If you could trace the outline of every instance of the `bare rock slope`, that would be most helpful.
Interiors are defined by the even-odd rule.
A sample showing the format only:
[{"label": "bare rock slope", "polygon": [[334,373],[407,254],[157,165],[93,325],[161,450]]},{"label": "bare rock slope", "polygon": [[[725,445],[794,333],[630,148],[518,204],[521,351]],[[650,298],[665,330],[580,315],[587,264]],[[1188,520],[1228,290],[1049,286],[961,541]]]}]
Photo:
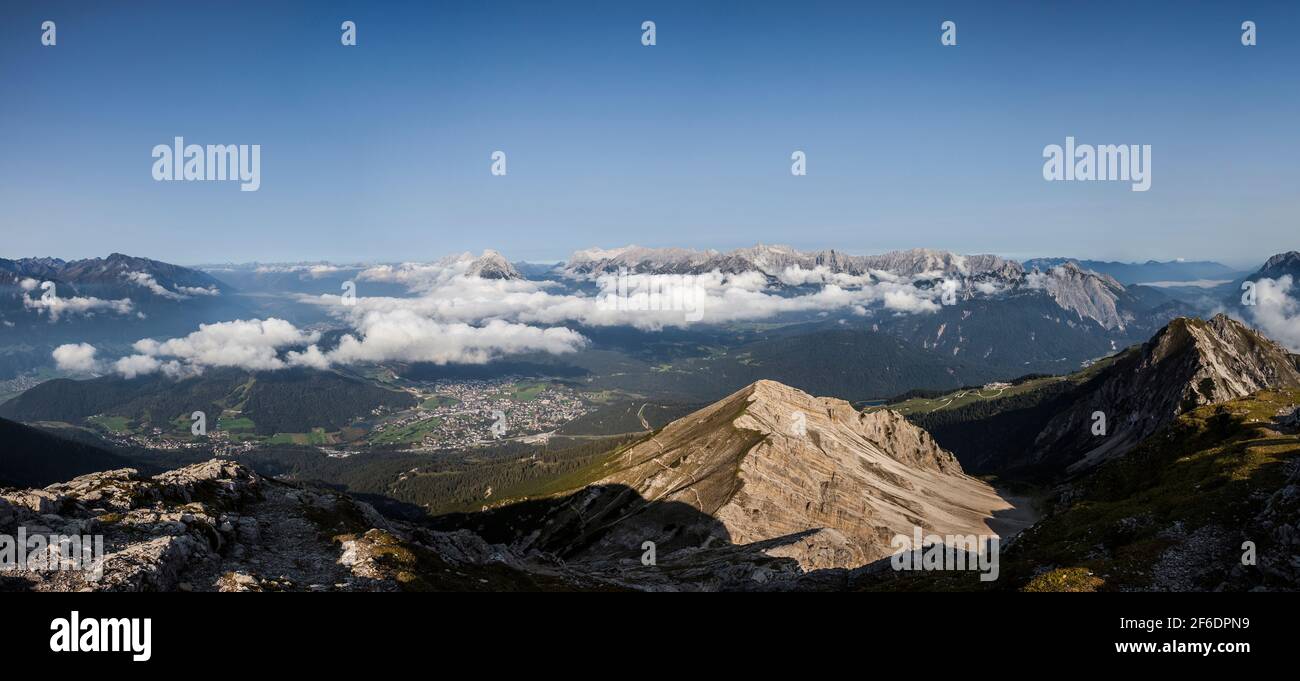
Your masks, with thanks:
[{"label": "bare rock slope", "polygon": [[802,570],[858,567],[892,554],[891,539],[898,534],[912,536],[914,526],[936,534],[993,534],[987,521],[996,513],[1012,509],[987,483],[965,475],[956,459],[925,432],[891,410],[863,414],[842,400],[814,397],[779,383],[761,380],[712,405],[672,423],[653,436],[621,452],[604,465],[603,477],[546,520],[525,545],[580,558],[635,553],[649,540],[663,553],[688,552],[720,545],[746,545],[790,537],[765,553],[795,560]]},{"label": "bare rock slope", "polygon": [[[1176,318],[1139,348],[1120,357],[1095,383],[1090,384],[1082,397],[1047,423],[1035,442],[1033,456],[1070,461],[1070,470],[1077,472],[1124,453],[1181,414],[1202,405],[1222,403],[1264,390],[1287,390],[1300,388],[1300,372],[1293,357],[1281,346],[1239,322],[1221,314],[1210,319]],[[1096,412],[1104,413],[1107,427],[1104,437],[1093,433]]]}]

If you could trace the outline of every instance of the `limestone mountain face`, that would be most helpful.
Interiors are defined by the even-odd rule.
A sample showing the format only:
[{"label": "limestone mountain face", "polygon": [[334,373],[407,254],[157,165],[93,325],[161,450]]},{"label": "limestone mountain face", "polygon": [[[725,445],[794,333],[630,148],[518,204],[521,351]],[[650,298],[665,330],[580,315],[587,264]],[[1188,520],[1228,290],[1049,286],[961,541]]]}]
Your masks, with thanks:
[{"label": "limestone mountain face", "polygon": [[1229,280],[1240,273],[1235,269],[1214,261],[1189,261],[1185,260],[1133,262],[1102,261],[1061,257],[1047,257],[1026,260],[1021,263],[1028,270],[1038,269],[1045,272],[1055,267],[1072,262],[1084,269],[1112,277],[1125,286],[1155,282],[1192,282],[1210,280]]},{"label": "limestone mountain face", "polygon": [[[134,300],[157,298],[172,300],[203,296],[218,296],[229,292],[229,287],[204,272],[145,258],[115,253],[105,258],[82,259],[69,262],[54,258],[27,258],[16,260],[0,259],[0,286],[14,284],[27,278],[55,282],[62,291],[60,295],[92,295],[104,298],[130,298]],[[147,275],[149,285],[142,284],[143,275]]]},{"label": "limestone mountain face", "polygon": [[484,251],[482,255],[472,260],[466,272],[467,276],[474,276],[489,279],[523,279],[523,275],[503,256],[497,251],[489,249]]},{"label": "limestone mountain face", "polygon": [[671,423],[656,434],[624,450],[604,465],[604,476],[566,505],[554,511],[524,543],[525,548],[548,550],[577,560],[639,554],[645,541],[655,542],[659,555],[785,539],[766,553],[795,560],[803,570],[858,567],[892,554],[890,541],[896,534],[911,535],[915,526],[936,534],[993,534],[987,521],[995,512],[1011,508],[988,484],[965,475],[955,458],[926,433],[890,410],[861,414],[845,401],[815,397],[773,381],[759,381],[712,405]]},{"label": "limestone mountain face", "polygon": [[1124,287],[1113,278],[1083,269],[1073,262],[1069,262],[1049,270],[1045,274],[1029,276],[1030,287],[1041,287],[1063,309],[1076,314],[1079,319],[1094,319],[1105,329],[1123,329],[1133,318],[1121,309],[1121,299],[1125,292]]},{"label": "limestone mountain face", "polygon": [[[1282,390],[1300,388],[1300,375],[1293,357],[1282,347],[1257,332],[1222,314],[1208,320],[1177,318],[1141,347],[1124,355],[1091,383],[1077,401],[1049,422],[1035,441],[1035,457],[1071,460],[1070,470],[1079,470],[1123,453],[1177,416],[1200,405],[1226,402],[1265,389]],[[1092,433],[1095,412],[1104,413],[1107,427],[1105,436]]]},{"label": "limestone mountain face", "polygon": [[[1113,339],[1125,344],[1148,335],[1177,314],[1166,308],[1175,304],[1154,289],[1130,290],[1113,278],[1081,267],[1071,260],[1029,269],[1019,263],[989,254],[964,255],[946,251],[920,248],[869,255],[851,255],[833,250],[799,251],[788,246],[760,245],[726,252],[647,248],[632,246],[614,249],[590,249],[574,253],[562,271],[568,277],[580,280],[623,271],[646,274],[761,273],[774,289],[799,282],[790,277],[791,269],[818,270],[874,281],[907,282],[926,290],[956,282],[959,305],[953,307],[964,315],[978,310],[982,315],[1003,318],[1016,316],[1015,308],[1043,303],[1046,309],[1023,335],[1054,335],[1051,326],[1069,325],[1066,356]],[[953,342],[950,351],[985,354],[992,347],[980,333]],[[947,328],[949,320],[926,323],[935,315],[928,315],[917,323],[926,328],[920,333],[903,333],[912,340],[922,342]],[[1043,349],[1054,357],[1062,357],[1058,349]]]},{"label": "limestone mountain face", "polygon": [[1017,263],[988,254],[967,256],[931,249],[914,249],[874,255],[851,255],[833,250],[800,251],[787,246],[761,244],[724,253],[712,250],[700,251],[677,248],[658,249],[630,246],[614,249],[590,249],[574,253],[564,270],[572,276],[616,273],[622,269],[637,273],[668,274],[700,274],[716,270],[726,274],[759,272],[776,277],[791,266],[808,270],[823,267],[834,273],[861,275],[875,270],[909,278],[925,274],[978,276],[990,273],[1010,280],[1022,276],[1025,270]]},{"label": "limestone mountain face", "polygon": [[1300,272],[1300,252],[1293,251],[1276,254],[1268,259],[1260,269],[1249,279],[1269,278],[1276,279],[1288,275],[1297,276]]}]

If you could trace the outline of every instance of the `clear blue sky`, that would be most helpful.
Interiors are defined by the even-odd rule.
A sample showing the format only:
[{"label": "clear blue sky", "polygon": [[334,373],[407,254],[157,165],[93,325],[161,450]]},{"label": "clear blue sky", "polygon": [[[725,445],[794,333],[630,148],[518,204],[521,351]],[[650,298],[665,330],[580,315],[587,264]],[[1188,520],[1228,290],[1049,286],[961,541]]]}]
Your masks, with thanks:
[{"label": "clear blue sky", "polygon": [[[423,259],[491,246],[516,259],[556,259],[577,248],[627,244],[728,248],[761,242],[865,252],[921,246],[1014,256],[1063,255],[1126,260],[1208,258],[1243,264],[1299,246],[1300,160],[1300,3],[1290,2],[670,2],[106,2],[9,2],[0,6],[0,256],[87,257],[118,251],[176,262]],[[1046,183],[1041,176],[1043,147],[1070,135],[1084,142],[1153,145],[1152,190],[1135,194],[1123,183]],[[178,135],[193,143],[262,144],[262,190],[242,193],[234,183],[154,182],[150,150]],[[1258,22],[1259,46],[1242,48],[1239,25],[1246,18]],[[509,176],[491,177],[489,154],[499,148],[509,155]],[[808,153],[809,176],[791,177],[789,156],[797,148]],[[940,47],[939,23],[957,21],[959,46]],[[358,47],[339,45],[340,22],[358,22]],[[40,46],[40,22],[57,21],[58,46]],[[640,45],[640,23],[657,21],[658,46]]]}]

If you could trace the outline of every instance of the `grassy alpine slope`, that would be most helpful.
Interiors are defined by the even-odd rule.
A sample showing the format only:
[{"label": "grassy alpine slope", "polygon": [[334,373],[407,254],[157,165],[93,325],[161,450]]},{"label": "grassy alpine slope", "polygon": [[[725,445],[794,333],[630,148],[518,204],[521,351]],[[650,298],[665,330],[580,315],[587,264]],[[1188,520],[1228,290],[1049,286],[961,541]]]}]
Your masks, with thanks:
[{"label": "grassy alpine slope", "polygon": [[[981,584],[974,573],[878,573],[862,577],[859,587],[874,590],[1012,589],[1030,591],[1241,590],[1261,586],[1293,588],[1298,570],[1289,562],[1296,549],[1296,526],[1300,514],[1300,437],[1294,412],[1300,391],[1263,392],[1217,405],[1205,405],[1178,417],[1129,453],[1055,489],[1040,522],[1017,537],[1002,553],[999,580]],[[1243,565],[1243,542],[1254,542],[1256,565]]]}]

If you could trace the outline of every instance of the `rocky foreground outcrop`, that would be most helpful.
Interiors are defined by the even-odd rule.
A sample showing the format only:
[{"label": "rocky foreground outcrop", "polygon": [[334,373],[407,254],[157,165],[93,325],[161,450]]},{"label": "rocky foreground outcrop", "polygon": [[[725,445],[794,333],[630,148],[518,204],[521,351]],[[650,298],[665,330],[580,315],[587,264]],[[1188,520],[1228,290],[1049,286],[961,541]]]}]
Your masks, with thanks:
[{"label": "rocky foreground outcrop", "polygon": [[147,478],[131,468],[95,473],[41,489],[0,491],[0,535],[59,535],[102,535],[103,543],[102,570],[25,569],[0,571],[0,591],[273,591],[522,590],[602,587],[605,583],[538,562],[527,561],[468,532],[434,532],[386,520],[371,507],[344,494],[286,484],[260,476],[243,465],[220,459]]}]

